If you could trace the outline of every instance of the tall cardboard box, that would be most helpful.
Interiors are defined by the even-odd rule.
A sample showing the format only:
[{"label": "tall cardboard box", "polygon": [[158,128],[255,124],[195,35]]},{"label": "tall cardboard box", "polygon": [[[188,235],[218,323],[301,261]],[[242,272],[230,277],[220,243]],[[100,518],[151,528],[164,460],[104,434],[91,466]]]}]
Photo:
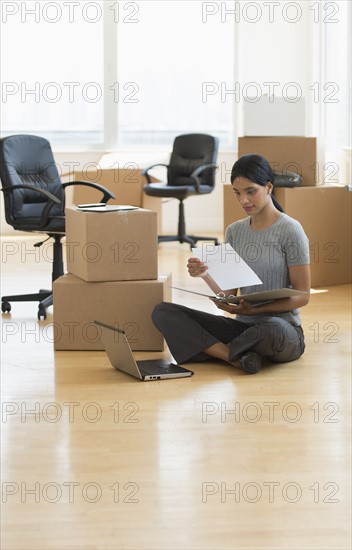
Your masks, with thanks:
[{"label": "tall cardboard box", "polygon": [[275,193],[286,214],[296,219],[301,223],[309,239],[310,245],[310,263],[312,282],[312,286],[321,287],[332,285],[347,284],[352,283],[351,257],[352,245],[351,241],[352,231],[351,219],[352,213],[352,193],[344,187],[336,186],[317,186],[319,187],[285,188],[278,188]]},{"label": "tall cardboard box", "polygon": [[162,351],[164,347],[164,338],[152,322],[151,315],[155,305],[163,301],[172,301],[171,290],[171,274],[161,276],[156,280],[106,282],[92,283],[86,282],[69,273],[55,280],[53,285],[54,311],[54,350],[103,350],[104,346],[101,340],[101,328],[94,324],[94,320],[98,320],[125,330],[132,350],[148,350]]},{"label": "tall cardboard box", "polygon": [[66,259],[68,272],[88,282],[157,279],[158,274],[157,260],[157,213],[143,209],[106,212],[94,212],[80,211],[74,207],[66,208]]},{"label": "tall cardboard box", "polygon": [[313,186],[323,183],[324,173],[324,153],[321,140],[315,137],[302,137],[290,136],[266,137],[240,137],[238,141],[238,156],[253,153],[264,156],[268,160],[275,171],[284,173],[289,172],[297,173],[302,176],[302,186]]},{"label": "tall cardboard box", "polygon": [[[319,287],[343,284],[348,284],[352,282],[351,265],[351,255],[352,245],[351,241],[352,229],[351,215],[352,211],[352,194],[345,187],[337,186],[317,186],[313,187],[276,188],[275,195],[286,213],[301,223],[310,241],[310,251],[312,286]],[[231,184],[224,184],[224,231],[233,222],[248,217],[235,197]]]}]

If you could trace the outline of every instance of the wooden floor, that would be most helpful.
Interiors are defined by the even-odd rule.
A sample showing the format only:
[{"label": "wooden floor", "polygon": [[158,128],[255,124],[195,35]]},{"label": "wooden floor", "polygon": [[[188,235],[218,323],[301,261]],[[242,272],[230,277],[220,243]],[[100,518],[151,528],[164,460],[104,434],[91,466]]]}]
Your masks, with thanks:
[{"label": "wooden floor", "polygon": [[[11,314],[2,315],[2,550],[38,549],[131,549],[135,550],[246,549],[350,549],[350,398],[351,378],[350,343],[351,299],[349,286],[335,286],[314,292],[308,307],[302,311],[307,347],[305,354],[295,363],[271,365],[252,377],[221,363],[192,364],[195,376],[189,379],[143,383],[112,369],[104,352],[54,352],[52,342],[52,310],[45,323],[36,321],[36,304],[14,304]],[[49,284],[50,261],[31,254],[33,240],[20,241],[12,238],[2,242],[2,294],[34,291]],[[173,272],[173,284],[206,291],[204,283],[187,275],[185,264],[190,252],[186,245],[167,243],[160,245],[159,273]],[[174,301],[215,312],[215,306],[205,298],[174,291]],[[169,355],[167,349],[164,353],[137,352],[137,359]]]}]

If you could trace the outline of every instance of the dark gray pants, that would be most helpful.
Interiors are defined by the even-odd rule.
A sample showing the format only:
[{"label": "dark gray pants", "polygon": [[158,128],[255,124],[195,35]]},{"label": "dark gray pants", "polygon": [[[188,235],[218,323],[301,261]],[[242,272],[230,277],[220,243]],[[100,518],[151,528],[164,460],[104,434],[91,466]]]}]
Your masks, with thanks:
[{"label": "dark gray pants", "polygon": [[305,350],[303,329],[299,326],[295,326],[279,317],[263,317],[263,321],[252,323],[244,323],[228,317],[208,313],[196,310],[180,305],[166,302],[162,302],[155,307],[152,316],[153,322],[163,335],[175,360],[180,364],[190,361],[192,362],[209,360],[210,356],[203,351],[215,343],[222,342],[229,345],[229,360],[233,361],[240,358],[243,353],[249,350],[257,352],[261,356],[276,362],[288,362],[299,358]]}]

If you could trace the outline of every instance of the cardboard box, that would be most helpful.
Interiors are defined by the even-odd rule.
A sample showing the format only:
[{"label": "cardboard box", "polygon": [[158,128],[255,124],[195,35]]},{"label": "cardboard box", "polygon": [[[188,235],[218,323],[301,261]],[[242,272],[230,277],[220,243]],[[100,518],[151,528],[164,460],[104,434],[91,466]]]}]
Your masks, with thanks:
[{"label": "cardboard box", "polygon": [[351,219],[352,207],[352,194],[345,187],[335,186],[320,186],[290,189],[282,188],[276,190],[276,197],[287,214],[296,219],[301,223],[310,241],[310,252],[312,287],[320,287],[352,283],[351,256],[352,245],[351,241],[352,229]]},{"label": "cardboard box", "polygon": [[[72,181],[85,181],[99,184],[107,188],[116,195],[116,199],[109,199],[109,204],[128,204],[151,210],[157,213],[158,228],[158,232],[161,233],[162,213],[162,202],[160,198],[147,196],[142,190],[147,180],[141,175],[141,171],[136,167],[116,169],[112,168],[108,168],[104,169],[99,166],[94,170],[75,171]],[[81,185],[73,186],[73,196],[72,201],[73,205],[84,203],[90,203],[99,202],[102,197],[101,193],[93,188]]]},{"label": "cardboard box", "polygon": [[[352,229],[351,217],[352,207],[352,194],[345,187],[335,186],[316,186],[318,187],[284,188],[278,188],[275,193],[278,200],[286,213],[301,223],[310,241],[312,287],[319,287],[343,284],[348,284],[352,282],[351,265],[351,253],[352,245],[351,241]],[[224,184],[224,232],[230,223],[247,217],[234,195],[231,184]]]},{"label": "cardboard box", "polygon": [[302,176],[302,186],[314,186],[318,184],[322,184],[325,176],[324,167],[324,160],[322,143],[320,139],[313,137],[240,137],[238,141],[238,155],[239,157],[245,154],[255,153],[264,156],[268,160],[275,171],[284,173],[289,172],[295,172]]},{"label": "cardboard box", "polygon": [[306,132],[305,113],[305,99],[301,98],[295,102],[291,102],[285,97],[262,95],[258,101],[251,101],[251,98],[244,98],[243,108],[244,126],[244,136],[305,136]]},{"label": "cardboard box", "polygon": [[160,276],[157,280],[149,281],[133,281],[88,283],[70,274],[66,274],[55,281],[53,285],[54,325],[54,350],[103,350],[100,328],[93,323],[95,319],[117,327],[126,331],[132,350],[155,350],[162,351],[164,347],[164,340],[162,335],[156,328],[151,319],[151,314],[155,306],[162,301],[171,301],[171,275]]},{"label": "cardboard box", "polygon": [[[143,189],[142,178],[138,169],[103,169],[99,167],[95,170],[74,171],[74,181],[85,181],[102,185],[106,187],[116,195],[116,199],[111,199],[108,204],[128,204],[143,207]],[[74,193],[73,198],[74,204],[96,202],[101,199],[101,193],[93,188],[79,185],[74,187]]]},{"label": "cardboard box", "polygon": [[155,212],[143,209],[107,212],[93,212],[79,211],[75,208],[66,208],[66,259],[68,272],[88,282],[156,279],[158,275],[157,254],[157,216]]}]

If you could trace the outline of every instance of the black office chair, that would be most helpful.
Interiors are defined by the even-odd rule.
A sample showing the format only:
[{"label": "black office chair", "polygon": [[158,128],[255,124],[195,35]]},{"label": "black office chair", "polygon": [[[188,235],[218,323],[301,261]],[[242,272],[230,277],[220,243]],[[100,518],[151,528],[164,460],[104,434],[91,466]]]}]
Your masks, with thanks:
[{"label": "black office chair", "polygon": [[[54,240],[54,246],[52,273],[52,282],[63,274],[62,238],[65,234],[65,188],[74,185],[83,185],[96,188],[104,194],[101,202],[106,202],[111,198],[116,198],[109,190],[95,183],[79,181],[65,183],[61,182],[49,141],[41,137],[29,135],[16,135],[0,139],[0,177],[4,194],[5,216],[7,223],[17,230],[44,233]],[[46,308],[52,305],[52,290],[40,290],[35,294],[5,296],[1,298],[1,308],[3,313],[9,312],[11,308],[10,302],[29,301],[39,301],[38,314],[38,319],[46,319]],[[33,246],[41,246],[46,240],[38,243]]]},{"label": "black office chair", "polygon": [[[183,201],[190,196],[207,194],[213,191],[215,183],[216,164],[219,140],[212,136],[204,134],[185,134],[175,138],[169,164],[156,164],[147,168],[142,174],[147,178],[147,183],[144,187],[144,192],[149,196],[169,198],[175,198],[179,200],[178,234],[173,236],[158,236],[158,242],[175,241],[190,243],[191,247],[195,246],[198,240],[213,241],[218,245],[218,238],[190,235],[186,235],[184,208]],[[163,166],[167,168],[167,183],[152,183],[149,171],[157,166]]]}]

